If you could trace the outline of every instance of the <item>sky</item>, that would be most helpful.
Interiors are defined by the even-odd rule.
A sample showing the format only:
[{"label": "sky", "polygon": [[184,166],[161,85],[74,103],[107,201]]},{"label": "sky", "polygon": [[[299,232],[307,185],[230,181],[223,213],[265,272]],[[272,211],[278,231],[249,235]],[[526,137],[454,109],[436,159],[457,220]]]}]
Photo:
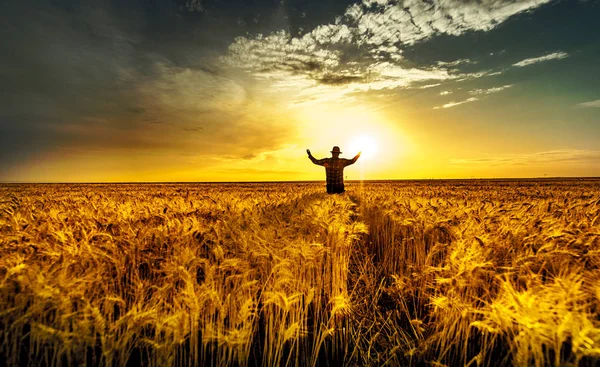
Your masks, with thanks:
[{"label": "sky", "polygon": [[334,144],[341,147],[343,157],[351,158],[361,149],[364,155],[344,172],[347,179],[396,179],[600,176],[600,0],[367,0],[357,1],[325,0],[165,0],[23,1],[11,0],[0,3],[0,166],[0,182],[265,181],[324,180],[324,169],[307,160],[306,148],[317,158],[327,157]]}]

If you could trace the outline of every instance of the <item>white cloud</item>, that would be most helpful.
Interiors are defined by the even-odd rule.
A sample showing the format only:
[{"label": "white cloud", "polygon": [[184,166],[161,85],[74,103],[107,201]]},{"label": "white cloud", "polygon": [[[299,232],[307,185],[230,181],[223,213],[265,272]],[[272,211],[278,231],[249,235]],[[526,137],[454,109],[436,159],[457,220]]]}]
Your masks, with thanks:
[{"label": "white cloud", "polygon": [[[350,41],[345,27],[337,28],[329,25],[318,27],[312,32],[300,37],[292,37],[289,33],[282,31],[265,37],[259,36],[252,39],[239,36],[229,48],[229,54],[221,59],[223,65],[248,71],[255,78],[268,81],[279,90],[301,90],[297,95],[301,102],[309,99],[302,97],[306,94],[312,94],[311,103],[338,98],[352,92],[400,88],[405,88],[417,83],[454,79],[458,77],[444,68],[420,68],[403,66],[393,60],[387,61],[379,61],[340,63],[341,51],[327,48],[327,39],[331,39],[337,44],[346,44]],[[377,50],[383,52],[395,52],[400,55],[396,47],[387,47]]]},{"label": "white cloud", "polygon": [[552,60],[556,60],[563,59],[568,57],[568,54],[564,52],[553,52],[555,53],[548,54],[543,56],[531,58],[529,58],[513,64],[513,66],[522,67],[534,64],[541,62]]},{"label": "white cloud", "polygon": [[[239,37],[229,46],[229,53],[221,59],[222,65],[247,71],[253,77],[270,82],[279,89],[292,88],[301,88],[304,93],[314,92],[325,99],[358,91],[416,87],[425,88],[438,85],[447,80],[461,81],[499,74],[499,71],[483,71],[465,74],[453,69],[459,65],[476,63],[468,58],[447,62],[439,61],[436,67],[422,68],[407,63],[402,56],[402,47],[423,41],[437,34],[460,35],[468,31],[489,31],[513,15],[535,8],[551,0],[483,0],[479,1],[445,0],[422,1],[418,0],[364,0],[347,8],[343,17],[338,17],[333,24],[320,25],[301,36],[294,37],[287,31],[275,32],[265,36]],[[349,57],[353,62],[341,62]],[[460,104],[472,101],[468,100],[454,103]]]},{"label": "white cloud", "polygon": [[488,31],[494,28],[513,15],[533,9],[551,0],[486,0],[480,1],[448,0],[429,1],[413,0],[404,1],[379,1],[379,6],[373,7],[373,1],[364,1],[362,5],[356,4],[348,8],[345,15],[352,21],[356,22],[359,43],[373,45],[402,43],[407,44],[413,44],[428,38],[436,34],[448,34],[457,36],[469,31]]},{"label": "white cloud", "polygon": [[329,45],[331,44],[346,43],[351,42],[352,38],[351,29],[347,25],[343,24],[329,24],[327,25],[323,25],[316,27],[313,31],[309,33],[318,44],[325,44]]},{"label": "white cloud", "polygon": [[450,62],[439,61],[436,63],[440,66],[444,66],[453,67],[460,65],[472,64],[476,64],[478,62],[468,59],[460,59]]},{"label": "white cloud", "polygon": [[[481,96],[499,92],[512,87],[514,85],[506,85],[498,87],[494,87],[486,89],[477,89],[469,91],[469,95]],[[479,100],[479,97],[470,97],[465,100],[459,101],[455,101],[447,103],[441,106],[434,107],[434,109],[442,109],[454,107],[463,104]],[[443,96],[451,94],[451,91],[443,91],[439,94]]]},{"label": "white cloud", "polygon": [[587,108],[600,108],[600,99],[598,100],[590,101],[577,104],[577,106]]},{"label": "white cloud", "polygon": [[477,98],[475,97],[471,97],[465,100],[456,102],[452,102],[442,105],[441,107],[439,106],[434,107],[434,109],[438,109],[442,108],[444,109],[454,107],[463,104],[476,101],[480,99]]},{"label": "white cloud", "polygon": [[419,89],[427,89],[439,86],[441,85],[441,83],[437,83],[435,84],[430,84],[424,85],[419,87]]},{"label": "white cloud", "polygon": [[381,62],[369,66],[365,72],[366,77],[348,76],[348,81],[337,85],[333,83],[325,83],[300,78],[294,79],[282,79],[278,85],[285,85],[290,87],[299,86],[302,82],[305,88],[295,95],[297,100],[292,104],[296,106],[338,100],[352,93],[399,88],[406,88],[414,84],[425,81],[434,80],[447,80],[455,78],[445,70],[441,69],[434,69],[428,70],[413,68],[406,68],[387,62]]},{"label": "white cloud", "polygon": [[389,0],[363,0],[362,2],[366,7],[370,7],[375,5],[382,6],[388,5],[391,1]]},{"label": "white cloud", "polygon": [[449,163],[457,165],[515,165],[538,164],[561,162],[567,161],[573,163],[579,162],[600,161],[600,151],[569,149],[564,149],[560,150],[556,150],[517,155],[488,156],[481,158],[457,159],[451,159]]},{"label": "white cloud", "polygon": [[511,83],[510,85],[506,85],[498,87],[494,87],[486,89],[478,89],[472,90],[468,93],[474,95],[485,95],[499,92],[512,87],[513,86]]},{"label": "white cloud", "polygon": [[238,37],[229,47],[229,55],[221,59],[225,64],[257,73],[277,71],[302,72],[308,73],[337,66],[339,62],[339,52],[319,47],[319,44],[324,42],[324,38],[327,33],[337,40],[344,40],[344,33],[332,33],[328,27],[320,27],[300,38],[291,37],[289,33],[285,31],[277,32],[265,37],[259,35],[254,38]]},{"label": "white cloud", "polygon": [[439,68],[428,69],[406,68],[396,64],[388,62],[383,62],[370,65],[367,69],[367,73],[374,73],[384,80],[393,81],[399,86],[406,86],[412,83],[429,80],[445,80],[455,78],[455,77],[449,74],[448,70]]},{"label": "white cloud", "polygon": [[483,71],[471,73],[463,74],[459,74],[459,78],[455,80],[458,81],[470,80],[484,77],[491,76],[501,75],[504,71],[504,70],[492,72],[491,70],[486,70],[488,71]]}]

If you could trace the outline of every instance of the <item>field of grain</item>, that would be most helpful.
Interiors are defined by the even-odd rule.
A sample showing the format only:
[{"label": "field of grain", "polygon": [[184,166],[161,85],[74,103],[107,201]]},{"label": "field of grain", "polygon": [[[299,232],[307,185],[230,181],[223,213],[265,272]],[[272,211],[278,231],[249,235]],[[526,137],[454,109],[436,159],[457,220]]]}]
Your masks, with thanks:
[{"label": "field of grain", "polygon": [[281,366],[534,365],[593,365],[600,360],[600,180],[493,181],[428,181],[349,183],[345,195],[328,196],[322,183],[196,184],[0,185],[0,360],[7,365]]}]

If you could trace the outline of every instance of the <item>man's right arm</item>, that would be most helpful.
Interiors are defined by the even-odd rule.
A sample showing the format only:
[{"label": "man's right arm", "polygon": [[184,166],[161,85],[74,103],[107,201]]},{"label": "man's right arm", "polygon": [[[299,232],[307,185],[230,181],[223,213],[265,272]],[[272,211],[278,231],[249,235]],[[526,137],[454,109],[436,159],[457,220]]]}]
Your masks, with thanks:
[{"label": "man's right arm", "polygon": [[319,160],[313,157],[309,149],[307,149],[307,153],[310,160],[316,165],[321,165],[321,166],[325,164],[326,159],[321,159]]}]

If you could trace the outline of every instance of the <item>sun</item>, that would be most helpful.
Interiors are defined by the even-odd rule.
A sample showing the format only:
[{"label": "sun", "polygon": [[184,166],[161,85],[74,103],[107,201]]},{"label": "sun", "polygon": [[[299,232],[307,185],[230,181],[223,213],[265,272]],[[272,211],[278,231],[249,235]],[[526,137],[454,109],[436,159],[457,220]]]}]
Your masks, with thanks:
[{"label": "sun", "polygon": [[349,143],[347,153],[353,155],[362,152],[361,159],[363,160],[367,160],[375,156],[379,149],[379,145],[378,141],[371,136],[367,135],[361,135],[353,138]]}]

